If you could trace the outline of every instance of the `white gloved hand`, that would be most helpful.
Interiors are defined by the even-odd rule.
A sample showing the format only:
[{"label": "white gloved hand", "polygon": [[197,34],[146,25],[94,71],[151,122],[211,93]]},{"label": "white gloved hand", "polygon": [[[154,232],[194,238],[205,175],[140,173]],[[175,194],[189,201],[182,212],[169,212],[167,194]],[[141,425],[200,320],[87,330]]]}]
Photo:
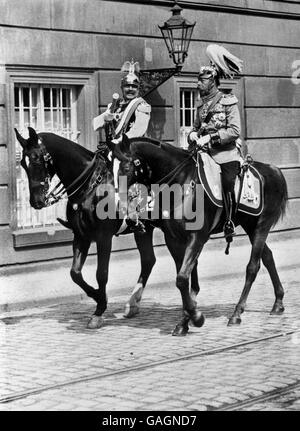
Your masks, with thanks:
[{"label": "white gloved hand", "polygon": [[116,139],[112,139],[111,142],[116,145],[120,143],[122,139],[123,138],[114,138]]},{"label": "white gloved hand", "polygon": [[111,112],[107,111],[104,114],[104,120],[105,122],[109,122],[113,121],[114,117],[114,113],[109,113]]},{"label": "white gloved hand", "polygon": [[196,144],[201,148],[208,144],[209,143],[211,138],[210,139],[210,135],[206,135],[202,137],[197,139]]},{"label": "white gloved hand", "polygon": [[192,142],[195,141],[199,140],[198,139],[198,137],[197,132],[194,131],[190,133],[189,138]]}]

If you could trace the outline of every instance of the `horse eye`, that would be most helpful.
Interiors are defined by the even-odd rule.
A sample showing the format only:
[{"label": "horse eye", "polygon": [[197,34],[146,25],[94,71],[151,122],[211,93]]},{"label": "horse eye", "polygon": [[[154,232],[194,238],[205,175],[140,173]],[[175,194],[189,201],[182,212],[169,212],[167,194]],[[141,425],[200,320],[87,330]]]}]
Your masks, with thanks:
[{"label": "horse eye", "polygon": [[30,161],[30,160],[28,156],[25,156],[25,162],[27,167],[29,167]]}]

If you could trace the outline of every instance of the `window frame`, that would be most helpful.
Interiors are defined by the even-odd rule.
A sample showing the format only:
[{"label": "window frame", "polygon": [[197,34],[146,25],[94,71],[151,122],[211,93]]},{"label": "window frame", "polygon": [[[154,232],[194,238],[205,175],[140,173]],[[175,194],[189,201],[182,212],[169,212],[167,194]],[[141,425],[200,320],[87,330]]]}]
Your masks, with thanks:
[{"label": "window frame", "polygon": [[7,114],[8,120],[7,125],[9,169],[9,191],[10,213],[10,228],[12,232],[14,248],[27,247],[72,241],[73,233],[60,225],[48,227],[21,229],[17,228],[17,195],[15,162],[16,158],[15,137],[13,128],[15,123],[14,118],[14,86],[16,83],[25,84],[57,85],[78,86],[77,115],[77,129],[81,131],[77,142],[93,151],[97,148],[97,137],[92,128],[92,119],[98,111],[98,83],[94,69],[71,69],[45,68],[6,66],[6,84],[7,92],[6,97],[7,103]]},{"label": "window frame", "polygon": [[193,75],[178,77],[174,78],[174,112],[175,116],[174,120],[175,134],[174,132],[175,142],[176,146],[180,147],[180,89],[197,89],[197,74]]}]

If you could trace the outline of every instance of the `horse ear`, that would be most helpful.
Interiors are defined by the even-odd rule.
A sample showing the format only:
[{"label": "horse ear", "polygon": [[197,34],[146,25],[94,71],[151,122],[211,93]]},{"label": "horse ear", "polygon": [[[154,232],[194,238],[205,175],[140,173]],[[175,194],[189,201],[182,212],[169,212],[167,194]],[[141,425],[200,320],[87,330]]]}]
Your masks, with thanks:
[{"label": "horse ear", "polygon": [[23,148],[26,148],[28,143],[26,139],[21,136],[21,135],[15,127],[14,129],[16,136],[17,139]]},{"label": "horse ear", "polygon": [[29,135],[29,137],[30,145],[34,147],[34,146],[38,146],[38,136],[36,132],[32,127],[28,127]]},{"label": "horse ear", "polygon": [[130,153],[130,141],[126,134],[123,134],[122,140],[120,144],[120,148],[121,152],[126,154]]}]

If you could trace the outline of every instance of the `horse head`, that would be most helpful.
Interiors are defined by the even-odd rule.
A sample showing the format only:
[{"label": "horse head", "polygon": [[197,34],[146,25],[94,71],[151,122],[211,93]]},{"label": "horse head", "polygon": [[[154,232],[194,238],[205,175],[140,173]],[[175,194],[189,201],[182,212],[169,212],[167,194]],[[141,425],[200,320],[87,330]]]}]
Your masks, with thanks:
[{"label": "horse head", "polygon": [[28,127],[29,133],[29,138],[27,139],[23,138],[15,127],[15,130],[14,128],[17,139],[22,147],[22,154],[21,165],[26,172],[29,181],[30,201],[31,206],[35,209],[40,209],[46,206],[46,197],[49,187],[51,178],[54,174],[49,171],[49,155],[40,140],[34,128]]}]

